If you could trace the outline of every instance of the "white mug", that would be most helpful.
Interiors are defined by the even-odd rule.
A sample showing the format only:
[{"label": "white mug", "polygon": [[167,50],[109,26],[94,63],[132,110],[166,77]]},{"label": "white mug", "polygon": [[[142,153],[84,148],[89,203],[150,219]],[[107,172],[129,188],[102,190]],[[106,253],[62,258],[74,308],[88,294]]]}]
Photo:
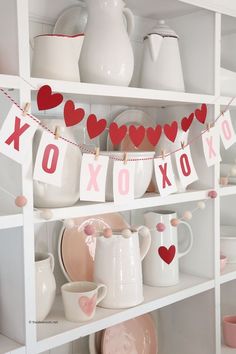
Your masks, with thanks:
[{"label": "white mug", "polygon": [[64,284],[61,288],[66,320],[74,322],[87,321],[93,318],[96,310],[96,306],[99,302],[103,300],[106,295],[107,291],[106,285],[101,284],[97,284],[93,282],[81,281],[77,282],[73,282]]},{"label": "white mug", "polygon": [[[171,225],[171,220],[177,217],[175,211],[161,210],[163,211],[149,212],[144,215],[145,223],[151,232],[151,245],[147,254],[143,262],[143,275],[145,284],[153,286],[169,286],[176,285],[179,281],[179,259],[187,254],[191,250],[193,243],[193,235],[192,230],[189,224],[181,220],[180,223],[186,226],[189,232],[189,243],[186,249],[182,252],[178,252],[178,242],[177,227]],[[163,231],[157,231],[157,224],[162,223],[165,227]]]}]

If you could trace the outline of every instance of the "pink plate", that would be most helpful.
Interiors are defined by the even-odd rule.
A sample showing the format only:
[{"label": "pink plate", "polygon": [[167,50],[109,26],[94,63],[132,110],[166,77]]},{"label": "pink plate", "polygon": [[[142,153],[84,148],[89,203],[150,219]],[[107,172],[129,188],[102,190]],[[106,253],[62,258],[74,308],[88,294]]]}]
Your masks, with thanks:
[{"label": "pink plate", "polygon": [[78,231],[79,226],[88,219],[94,219],[96,224],[100,220],[101,220],[110,227],[114,230],[121,230],[129,226],[120,213],[111,213],[110,214],[106,214],[88,217],[84,217],[73,219],[75,224],[78,226],[72,229],[65,229],[65,227],[62,228],[61,233],[59,239],[58,249],[60,264],[64,274],[69,281],[78,281],[82,280],[93,281],[93,273],[94,259],[96,243],[96,238],[90,236],[86,236],[82,230]]},{"label": "pink plate", "polygon": [[130,320],[129,320],[114,326],[106,329],[103,333],[101,350],[102,354],[157,354],[158,350],[157,341],[156,329],[152,317],[148,314],[146,314]]}]

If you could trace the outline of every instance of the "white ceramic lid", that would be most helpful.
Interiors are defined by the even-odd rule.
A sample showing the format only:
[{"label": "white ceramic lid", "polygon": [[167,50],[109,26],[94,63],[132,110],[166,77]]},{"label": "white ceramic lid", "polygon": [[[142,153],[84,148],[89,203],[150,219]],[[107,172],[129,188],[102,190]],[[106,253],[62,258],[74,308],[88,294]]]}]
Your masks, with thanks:
[{"label": "white ceramic lid", "polygon": [[148,35],[155,34],[161,35],[163,37],[170,37],[179,38],[179,37],[174,30],[173,30],[167,25],[166,24],[164,20],[160,20],[159,22],[158,20],[158,25],[152,29]]}]

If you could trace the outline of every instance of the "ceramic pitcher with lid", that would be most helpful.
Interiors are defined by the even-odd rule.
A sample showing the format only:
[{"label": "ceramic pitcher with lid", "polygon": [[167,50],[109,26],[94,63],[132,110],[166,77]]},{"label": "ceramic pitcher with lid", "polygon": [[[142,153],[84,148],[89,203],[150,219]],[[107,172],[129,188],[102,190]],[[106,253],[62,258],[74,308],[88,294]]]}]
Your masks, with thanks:
[{"label": "ceramic pitcher with lid", "polygon": [[[150,246],[151,238],[149,230],[145,226],[140,226],[137,230],[125,230],[122,232],[114,232],[110,238],[106,238],[102,236],[98,236],[96,240],[96,244],[94,272],[94,282],[102,283],[107,286],[107,294],[103,301],[98,305],[107,308],[126,308],[137,305],[143,301],[143,291],[142,270],[141,263],[146,255]],[[123,232],[128,231],[128,233]]]},{"label": "ceramic pitcher with lid", "polygon": [[[85,82],[101,84],[128,86],[132,77],[134,66],[134,58],[131,43],[129,37],[134,27],[134,18],[130,9],[126,8],[123,0],[86,0],[88,11],[88,20],[85,32],[85,37],[81,53],[79,64],[81,76],[81,80]],[[127,25],[125,29],[124,18],[125,17]]]},{"label": "ceramic pitcher with lid", "polygon": [[140,87],[154,89],[180,91],[185,91],[185,88],[180,55],[178,41],[178,35],[164,23],[166,21],[159,21],[158,26],[151,30],[144,38],[144,46],[143,59],[140,78]]}]

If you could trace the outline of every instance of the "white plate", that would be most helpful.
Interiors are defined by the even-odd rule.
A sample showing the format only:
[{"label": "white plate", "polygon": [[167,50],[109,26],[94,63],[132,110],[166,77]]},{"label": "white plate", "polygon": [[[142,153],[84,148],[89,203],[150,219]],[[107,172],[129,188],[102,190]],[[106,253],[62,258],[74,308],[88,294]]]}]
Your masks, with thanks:
[{"label": "white plate", "polygon": [[[145,127],[154,127],[157,125],[156,124],[151,118],[148,114],[140,110],[125,110],[114,119],[113,122],[117,123],[118,126],[125,125],[128,127],[131,125],[141,125]],[[108,134],[107,141],[107,151],[112,151],[114,150],[114,146],[111,141],[109,136]]]},{"label": "white plate", "polygon": [[54,27],[53,34],[59,34],[74,35],[80,33],[84,33],[85,28],[87,23],[87,20],[88,16],[86,7],[80,3],[81,4],[66,9],[58,18]]}]

